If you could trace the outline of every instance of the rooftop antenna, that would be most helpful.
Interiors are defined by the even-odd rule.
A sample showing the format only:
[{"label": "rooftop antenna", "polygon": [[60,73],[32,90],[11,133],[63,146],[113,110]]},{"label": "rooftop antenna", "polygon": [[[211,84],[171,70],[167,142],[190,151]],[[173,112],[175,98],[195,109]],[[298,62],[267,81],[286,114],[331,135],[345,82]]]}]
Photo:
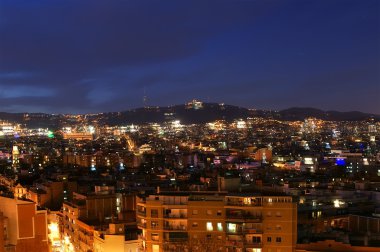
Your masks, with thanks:
[{"label": "rooftop antenna", "polygon": [[143,101],[143,105],[145,109],[147,106],[147,101],[148,99],[146,93],[146,88],[144,85],[144,90]]}]

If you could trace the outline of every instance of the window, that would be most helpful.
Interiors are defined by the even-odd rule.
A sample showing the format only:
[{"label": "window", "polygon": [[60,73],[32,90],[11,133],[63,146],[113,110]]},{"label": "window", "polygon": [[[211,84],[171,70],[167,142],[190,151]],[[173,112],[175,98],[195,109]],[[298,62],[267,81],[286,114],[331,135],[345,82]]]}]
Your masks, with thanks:
[{"label": "window", "polygon": [[153,229],[157,229],[159,225],[157,221],[151,221],[151,228]]},{"label": "window", "polygon": [[158,217],[158,210],[156,209],[152,209],[151,212],[151,217],[156,218]]},{"label": "window", "polygon": [[218,231],[223,231],[223,227],[222,223],[217,223],[217,227]]},{"label": "window", "polygon": [[211,239],[211,234],[207,234],[207,239]]},{"label": "window", "polygon": [[160,249],[159,245],[155,244],[153,244],[152,247],[152,251],[155,252],[159,252],[160,250]]},{"label": "window", "polygon": [[206,227],[207,231],[213,231],[213,226],[212,222],[207,222]]},{"label": "window", "polygon": [[198,210],[193,210],[192,213],[193,215],[197,215],[198,214]]},{"label": "window", "polygon": [[221,216],[222,214],[222,210],[218,210],[217,212],[217,216]]},{"label": "window", "polygon": [[218,241],[219,240],[222,240],[222,236],[217,236]]},{"label": "window", "polygon": [[207,215],[212,215],[212,210],[207,210]]},{"label": "window", "polygon": [[158,241],[159,239],[159,234],[155,233],[152,233],[151,236],[152,241]]},{"label": "window", "polygon": [[261,237],[257,236],[253,236],[252,239],[252,243],[261,243]]},{"label": "window", "polygon": [[281,230],[281,228],[282,230],[281,225],[276,225],[276,230]]},{"label": "window", "polygon": [[228,231],[232,233],[236,233],[236,224],[232,223],[228,223],[227,226]]},{"label": "window", "polygon": [[267,237],[267,242],[271,242],[272,241],[271,237]]},{"label": "window", "polygon": [[270,217],[272,216],[272,213],[271,212],[267,212],[267,216]]},{"label": "window", "polygon": [[193,222],[192,225],[192,227],[198,227],[198,223],[197,222]]},{"label": "window", "polygon": [[276,217],[281,217],[282,216],[281,212],[276,212]]},{"label": "window", "polygon": [[282,237],[276,237],[276,242],[280,243],[282,239],[280,238]]}]

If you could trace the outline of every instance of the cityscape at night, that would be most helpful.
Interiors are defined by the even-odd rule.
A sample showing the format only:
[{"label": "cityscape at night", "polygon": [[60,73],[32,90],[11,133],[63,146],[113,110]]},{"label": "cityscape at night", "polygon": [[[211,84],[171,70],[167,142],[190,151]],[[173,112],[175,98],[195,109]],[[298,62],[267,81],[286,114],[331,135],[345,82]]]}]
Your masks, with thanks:
[{"label": "cityscape at night", "polygon": [[285,252],[380,252],[380,0],[201,0],[176,1],[140,0],[0,0],[0,252]]}]

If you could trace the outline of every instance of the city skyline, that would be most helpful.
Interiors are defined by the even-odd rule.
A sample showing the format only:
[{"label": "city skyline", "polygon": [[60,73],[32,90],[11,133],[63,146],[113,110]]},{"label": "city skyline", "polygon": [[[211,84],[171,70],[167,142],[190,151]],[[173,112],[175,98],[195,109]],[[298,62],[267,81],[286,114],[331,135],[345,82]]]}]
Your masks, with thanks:
[{"label": "city skyline", "polygon": [[160,2],[122,1],[35,1],[31,2],[15,1],[1,1],[0,6],[0,101],[1,112],[83,113],[120,111],[144,106],[143,97],[147,96],[147,106],[163,106],[181,104],[194,98],[212,102],[220,102],[251,108],[280,110],[292,107],[313,107],[324,110],[357,111],[380,114],[380,104],[377,98],[380,92],[380,30],[379,17],[380,3],[376,1],[224,1]]}]

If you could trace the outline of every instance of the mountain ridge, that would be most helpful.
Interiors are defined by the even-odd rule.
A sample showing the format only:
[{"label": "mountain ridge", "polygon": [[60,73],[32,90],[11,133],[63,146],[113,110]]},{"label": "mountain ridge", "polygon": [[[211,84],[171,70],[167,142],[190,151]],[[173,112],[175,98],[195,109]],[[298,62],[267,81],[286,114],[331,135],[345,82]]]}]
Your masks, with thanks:
[{"label": "mountain ridge", "polygon": [[[143,107],[117,112],[107,112],[95,114],[83,114],[90,123],[96,121],[101,124],[106,125],[120,125],[133,123],[137,124],[150,123],[160,123],[172,120],[180,120],[183,124],[205,123],[217,120],[221,120],[232,121],[239,118],[256,117],[271,118],[286,121],[298,121],[310,117],[314,117],[320,119],[334,121],[360,121],[372,118],[380,122],[380,115],[355,111],[342,112],[333,110],[324,111],[320,109],[308,107],[293,107],[279,111],[258,109],[250,109],[243,107],[225,104],[211,103],[204,103],[201,108],[189,106],[185,104],[162,107]],[[58,127],[61,125],[67,125],[74,120],[67,114],[29,113],[16,113],[0,112],[0,120],[13,122],[35,127]]]}]

